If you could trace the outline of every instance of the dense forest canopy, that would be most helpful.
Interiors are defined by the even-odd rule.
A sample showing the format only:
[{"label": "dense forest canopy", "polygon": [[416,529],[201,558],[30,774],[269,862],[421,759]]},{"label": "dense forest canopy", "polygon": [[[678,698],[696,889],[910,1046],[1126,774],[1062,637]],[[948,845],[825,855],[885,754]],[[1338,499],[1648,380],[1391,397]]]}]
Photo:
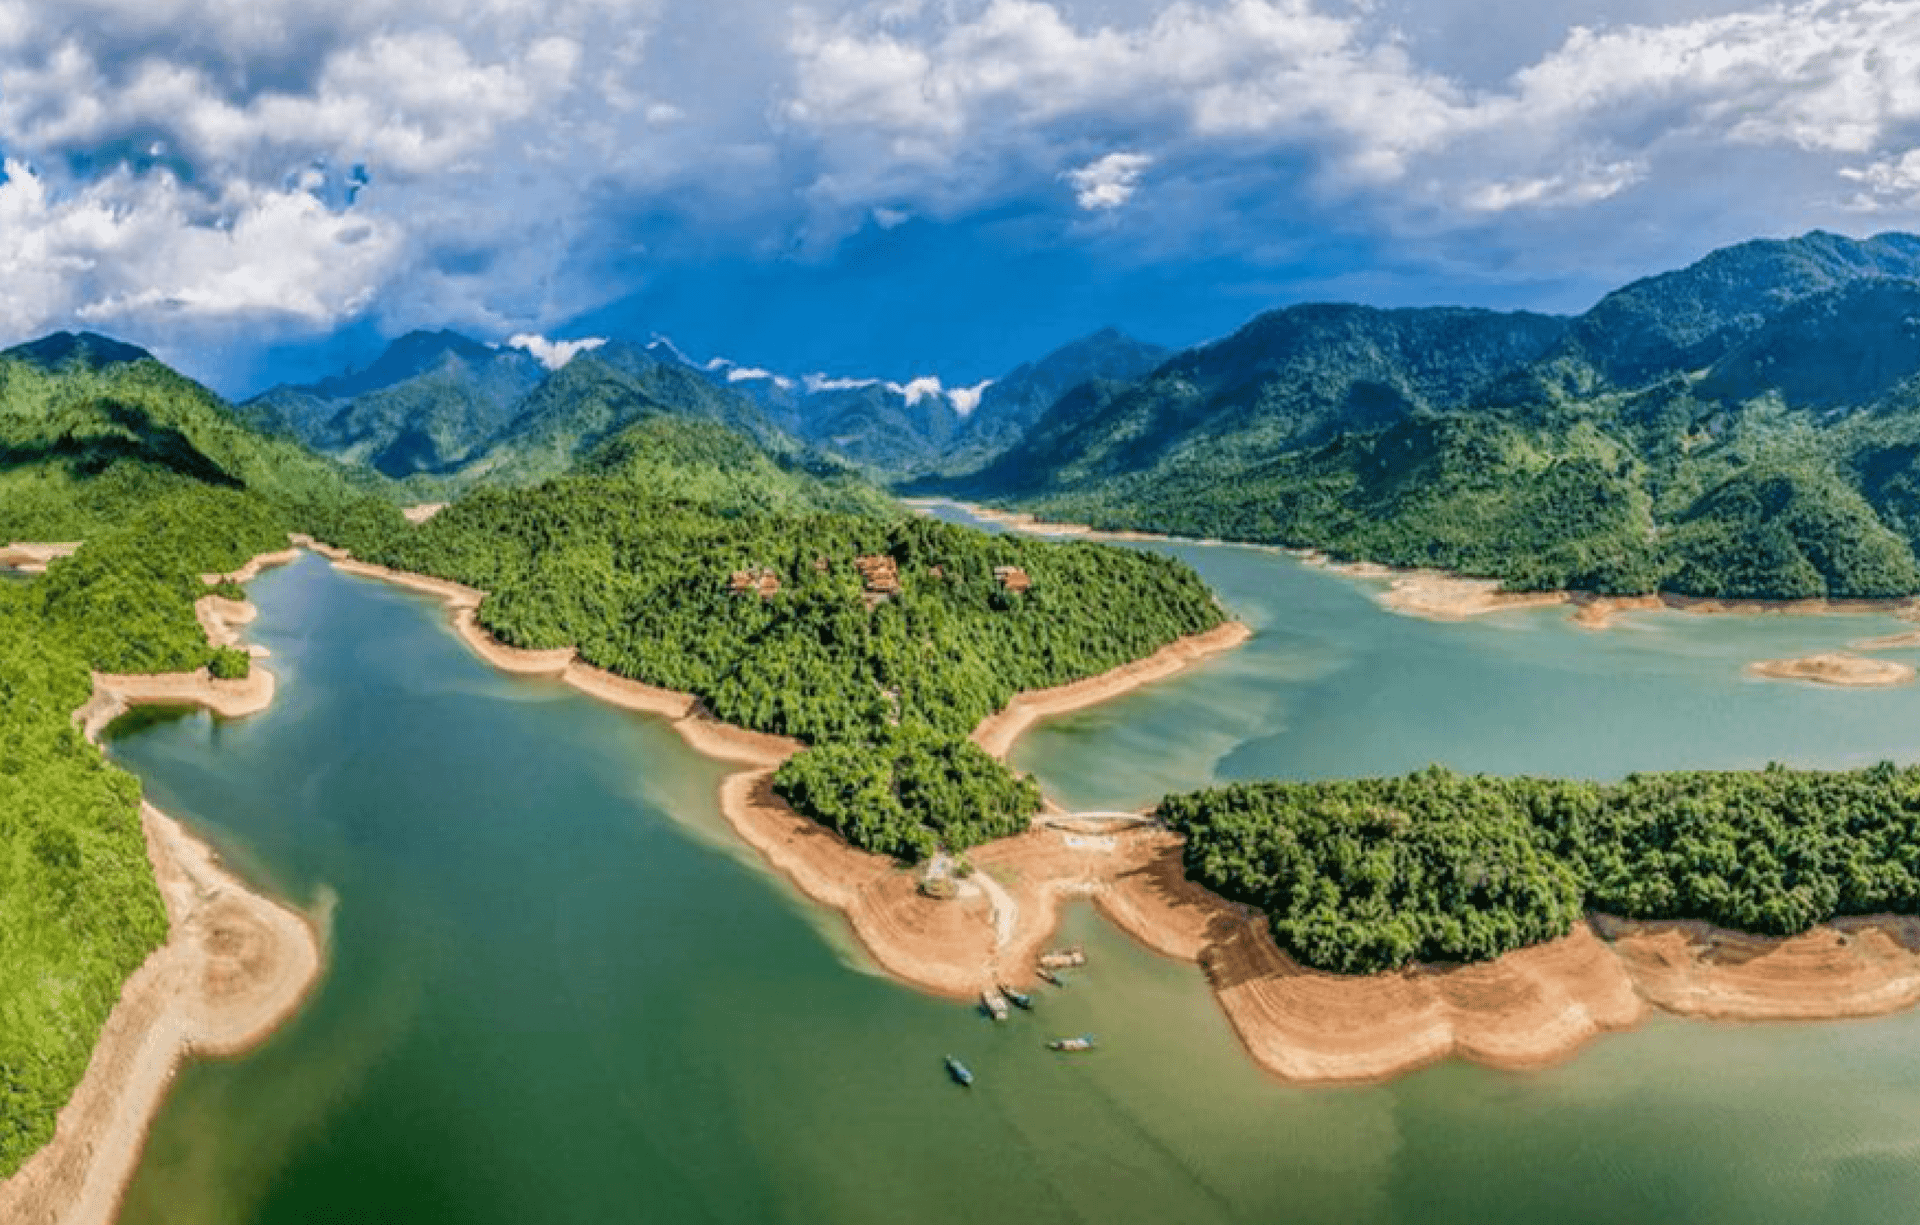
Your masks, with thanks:
[{"label": "dense forest canopy", "polygon": [[847,515],[845,486],[809,477],[794,486],[743,481],[740,469],[710,469],[713,480],[661,481],[657,465],[627,439],[617,439],[579,474],[523,490],[481,490],[415,529],[388,508],[365,502],[317,529],[366,560],[463,582],[489,591],[479,623],[502,641],[528,650],[577,645],[586,661],[632,679],[696,694],[722,720],[812,744],[780,773],[776,786],[800,809],[868,849],[917,859],[939,845],[957,850],[1022,828],[1040,803],[1037,792],[967,740],[970,730],[1019,691],[1067,683],[1137,659],[1182,636],[1212,628],[1223,617],[1205,587],[1186,565],[1159,555],[1084,543],[1060,545],[986,534],[900,513]]},{"label": "dense forest canopy", "polygon": [[1698,919],[1757,934],[1787,936],[1839,915],[1920,912],[1920,769],[1883,765],[1847,772],[1785,770],[1647,774],[1611,784],[1458,775],[1436,768],[1403,778],[1337,782],[1242,784],[1165,799],[1159,814],[1185,837],[1188,875],[1214,891],[1265,910],[1277,941],[1304,964],[1344,973],[1369,973],[1420,961],[1477,961],[1566,933],[1584,908],[1635,919]]}]

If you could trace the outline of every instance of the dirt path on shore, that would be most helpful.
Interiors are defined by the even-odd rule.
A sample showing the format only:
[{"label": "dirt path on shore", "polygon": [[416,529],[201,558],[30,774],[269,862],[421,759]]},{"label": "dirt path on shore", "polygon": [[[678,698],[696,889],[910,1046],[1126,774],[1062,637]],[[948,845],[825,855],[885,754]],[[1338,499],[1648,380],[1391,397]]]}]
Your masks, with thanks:
[{"label": "dirt path on shore", "polygon": [[[124,984],[75,1093],[59,1116],[54,1138],[0,1186],[0,1220],[10,1225],[110,1225],[144,1147],[147,1131],[180,1065],[190,1057],[237,1056],[264,1040],[296,1011],[322,975],[325,905],[317,918],[306,917],[252,890],[223,866],[213,848],[147,802],[140,812],[150,859],[169,919],[169,937]],[[107,724],[136,705],[198,705],[228,718],[264,711],[274,695],[274,677],[259,666],[245,680],[222,681],[205,673],[136,676],[95,674],[92,697],[73,716],[88,740],[95,743]],[[237,626],[253,620],[252,605],[208,596],[197,609],[211,641],[223,646],[238,643]],[[250,562],[248,576],[298,555],[276,554]]]}]

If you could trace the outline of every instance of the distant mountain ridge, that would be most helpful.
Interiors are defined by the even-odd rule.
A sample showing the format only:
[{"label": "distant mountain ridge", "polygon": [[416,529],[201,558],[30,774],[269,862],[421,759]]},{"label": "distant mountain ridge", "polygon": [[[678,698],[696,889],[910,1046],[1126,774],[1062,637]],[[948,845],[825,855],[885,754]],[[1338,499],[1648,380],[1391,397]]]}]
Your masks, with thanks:
[{"label": "distant mountain ridge", "polygon": [[1009,443],[1061,393],[1090,378],[1132,378],[1148,370],[1168,352],[1107,329],[991,382],[951,389],[932,376],[901,383],[884,379],[783,375],[718,358],[698,364],[661,337],[644,344],[614,340],[582,352],[556,370],[547,370],[525,351],[489,345],[450,331],[408,333],[366,367],[306,385],[276,387],[245,402],[239,411],[251,424],[294,437],[345,462],[366,465],[392,478],[435,477],[459,483],[484,480],[524,483],[562,472],[604,438],[633,422],[661,413],[719,422],[767,445],[809,446],[876,472],[903,475],[984,457]]},{"label": "distant mountain ridge", "polygon": [[1285,308],[1259,317],[1229,338],[1176,356],[1132,384],[1086,384],[1061,397],[1012,447],[968,474],[913,487],[979,497],[1099,524],[1323,548],[1342,556],[1502,577],[1514,586],[1769,597],[1906,595],[1920,583],[1920,237],[1892,233],[1860,241],[1818,231],[1796,239],[1759,240],[1711,253],[1691,266],[1626,285],[1575,319],[1437,308],[1390,311],[1334,305]]}]

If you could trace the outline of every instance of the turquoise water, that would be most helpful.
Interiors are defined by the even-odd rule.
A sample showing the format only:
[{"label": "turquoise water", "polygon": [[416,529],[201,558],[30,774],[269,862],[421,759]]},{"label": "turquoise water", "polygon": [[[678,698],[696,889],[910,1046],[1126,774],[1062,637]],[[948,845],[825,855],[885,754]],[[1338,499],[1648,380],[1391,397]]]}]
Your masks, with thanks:
[{"label": "turquoise water", "polygon": [[[1094,954],[1081,980],[1003,1027],[900,988],[862,968],[835,924],[800,902],[728,839],[713,803],[720,772],[657,722],[605,708],[560,686],[498,676],[465,653],[430,600],[339,575],[311,557],[252,585],[282,692],[272,712],[245,722],[146,717],[118,729],[112,752],[246,872],[295,900],[336,896],[329,977],[304,1013],[253,1056],[187,1068],[163,1112],[125,1210],[131,1223],[244,1223],[1021,1222],[1911,1222],[1920,1179],[1920,1020],[1740,1028],[1659,1020],[1542,1074],[1498,1073],[1456,1063],[1369,1087],[1291,1087],[1257,1073],[1239,1050],[1195,969],[1153,957],[1078,908],[1067,926]],[[1920,690],[1839,691],[1745,680],[1742,665],[1896,629],[1886,619],[1697,619],[1650,613],[1604,635],[1577,630],[1550,609],[1443,627],[1382,613],[1361,586],[1259,550],[1170,546],[1194,562],[1259,636],[1187,675],[1035,730],[1015,754],[1068,803],[1113,808],[1219,779],[1396,771],[1428,764],[1607,777],[1650,767],[1915,760]],[[1096,1031],[1102,1051],[1064,1060],[1040,1048],[1047,1036]],[[945,1083],[939,1058],[952,1051],[980,1075],[971,1093]]]}]

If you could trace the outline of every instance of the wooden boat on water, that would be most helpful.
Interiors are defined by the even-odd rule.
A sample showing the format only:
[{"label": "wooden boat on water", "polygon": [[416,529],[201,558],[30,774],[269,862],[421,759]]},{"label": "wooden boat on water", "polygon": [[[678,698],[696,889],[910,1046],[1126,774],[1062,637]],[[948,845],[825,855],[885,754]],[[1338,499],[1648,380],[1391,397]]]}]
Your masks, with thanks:
[{"label": "wooden boat on water", "polygon": [[997,1022],[1005,1021],[1010,1014],[1007,1001],[998,990],[990,989],[981,993],[981,1010]]},{"label": "wooden boat on water", "polygon": [[1027,1012],[1033,1008],[1033,999],[1031,995],[1016,990],[1002,983],[999,987],[999,993],[1016,1007]]},{"label": "wooden boat on water", "polygon": [[1077,945],[1068,948],[1052,950],[1042,955],[1039,960],[1041,968],[1053,970],[1083,966],[1088,961],[1083,947]]},{"label": "wooden boat on water", "polygon": [[1090,1051],[1095,1048],[1096,1040],[1093,1035],[1084,1035],[1076,1038],[1064,1038],[1052,1040],[1048,1044],[1049,1049],[1058,1052],[1069,1053]]},{"label": "wooden boat on water", "polygon": [[945,1060],[945,1067],[952,1080],[963,1087],[972,1087],[974,1080],[973,1073],[960,1061],[952,1055],[946,1055]]}]

